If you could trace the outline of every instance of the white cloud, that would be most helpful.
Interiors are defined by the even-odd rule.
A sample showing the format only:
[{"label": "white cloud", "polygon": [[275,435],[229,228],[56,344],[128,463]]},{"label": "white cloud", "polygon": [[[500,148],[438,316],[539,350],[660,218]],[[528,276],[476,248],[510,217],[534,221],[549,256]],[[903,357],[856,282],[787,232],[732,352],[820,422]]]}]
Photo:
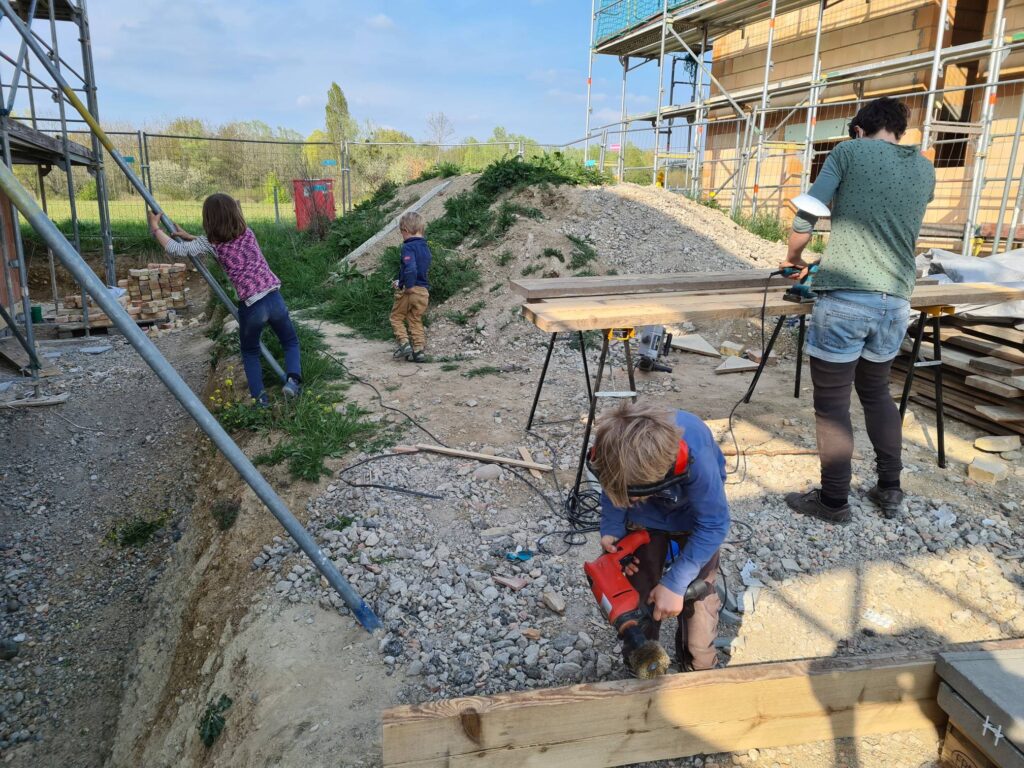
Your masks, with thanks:
[{"label": "white cloud", "polygon": [[367,19],[366,23],[368,27],[378,30],[385,30],[392,29],[395,25],[393,19],[385,14],[381,13]]},{"label": "white cloud", "polygon": [[301,107],[306,107],[314,105],[317,101],[317,97],[307,94],[302,94],[295,99],[296,106]]}]

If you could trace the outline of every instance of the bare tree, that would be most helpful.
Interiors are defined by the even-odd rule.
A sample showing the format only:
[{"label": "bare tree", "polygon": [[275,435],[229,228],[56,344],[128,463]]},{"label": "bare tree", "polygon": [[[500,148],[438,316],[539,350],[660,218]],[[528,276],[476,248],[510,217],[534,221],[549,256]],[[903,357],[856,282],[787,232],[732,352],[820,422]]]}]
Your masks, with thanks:
[{"label": "bare tree", "polygon": [[437,150],[437,161],[440,162],[441,144],[443,144],[455,134],[455,128],[451,121],[445,113],[439,112],[431,113],[427,118],[428,133],[432,142],[438,145]]}]

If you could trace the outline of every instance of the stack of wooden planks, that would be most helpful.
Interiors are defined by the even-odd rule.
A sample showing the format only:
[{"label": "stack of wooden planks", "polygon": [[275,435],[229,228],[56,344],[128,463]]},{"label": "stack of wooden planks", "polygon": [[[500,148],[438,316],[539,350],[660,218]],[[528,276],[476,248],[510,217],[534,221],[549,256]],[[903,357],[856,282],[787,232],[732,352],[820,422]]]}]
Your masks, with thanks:
[{"label": "stack of wooden planks", "polygon": [[[1013,327],[956,319],[941,331],[943,369],[944,411],[952,417],[996,434],[1024,434],[1024,331]],[[917,370],[911,400],[935,408],[933,368],[924,367]],[[893,369],[894,383],[902,384],[906,374],[912,344],[908,338],[903,345],[904,355],[897,359]],[[934,360],[933,336],[929,329],[925,334],[920,356],[924,360]]]}]

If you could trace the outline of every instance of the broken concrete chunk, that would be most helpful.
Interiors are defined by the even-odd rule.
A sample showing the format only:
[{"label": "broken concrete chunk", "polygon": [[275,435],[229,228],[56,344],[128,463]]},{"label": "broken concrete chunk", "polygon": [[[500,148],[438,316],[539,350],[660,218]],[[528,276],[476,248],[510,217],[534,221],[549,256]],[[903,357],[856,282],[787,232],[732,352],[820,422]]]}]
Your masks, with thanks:
[{"label": "broken concrete chunk", "polygon": [[520,577],[511,577],[500,575],[493,575],[492,579],[497,583],[507,587],[514,591],[518,591],[526,587],[529,583],[527,579]]},{"label": "broken concrete chunk", "polygon": [[85,354],[96,355],[110,351],[112,349],[112,345],[106,344],[87,347],[82,347],[80,351]]},{"label": "broken concrete chunk", "polygon": [[725,341],[720,344],[719,351],[723,356],[730,357],[742,357],[745,349],[743,345],[735,342]]},{"label": "broken concrete chunk", "polygon": [[741,357],[727,357],[720,366],[715,369],[715,374],[721,374],[745,372],[755,371],[758,367],[757,363]]},{"label": "broken concrete chunk", "polygon": [[502,470],[497,464],[483,464],[471,473],[475,479],[485,481],[496,480],[502,477]]},{"label": "broken concrete chunk", "polygon": [[970,478],[978,482],[989,483],[996,483],[1008,477],[1009,473],[1009,468],[1007,464],[1000,460],[986,456],[976,458],[968,468],[968,474]]},{"label": "broken concrete chunk", "polygon": [[979,450],[991,453],[999,453],[1012,451],[1020,449],[1021,445],[1020,437],[1017,435],[1010,435],[1008,436],[986,436],[980,437],[975,440],[974,447]]},{"label": "broken concrete chunk", "polygon": [[564,614],[566,607],[566,603],[563,597],[557,593],[550,590],[545,590],[542,594],[541,599],[542,603],[549,609],[554,612],[560,614]]},{"label": "broken concrete chunk", "polygon": [[700,335],[684,335],[679,337],[673,337],[671,345],[674,350],[686,352],[712,357],[719,358],[723,355]]},{"label": "broken concrete chunk", "polygon": [[[748,349],[745,354],[748,359],[759,364],[762,357],[761,349]],[[773,351],[768,354],[768,365],[774,365],[777,361],[777,354]]]}]

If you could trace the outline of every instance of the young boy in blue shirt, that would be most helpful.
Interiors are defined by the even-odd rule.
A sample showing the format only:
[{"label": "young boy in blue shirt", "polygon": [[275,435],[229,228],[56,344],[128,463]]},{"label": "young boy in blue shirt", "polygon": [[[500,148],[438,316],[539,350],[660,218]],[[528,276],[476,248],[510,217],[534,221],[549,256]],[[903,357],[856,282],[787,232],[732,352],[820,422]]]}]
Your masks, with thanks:
[{"label": "young boy in blue shirt", "polygon": [[[714,588],[721,547],[729,531],[730,519],[724,484],[726,475],[724,457],[706,424],[698,416],[681,410],[674,413],[656,406],[624,404],[602,418],[598,423],[591,462],[602,485],[600,534],[602,549],[615,553],[617,543],[629,530],[646,529],[652,541],[635,552],[636,561],[624,570],[643,604],[650,603],[654,620],[646,633],[649,639],[658,640],[661,620],[678,615],[676,636],[677,661],[684,672],[721,666],[713,643],[717,636],[721,602]],[[683,602],[688,585],[700,578],[711,586],[704,598]],[[662,489],[650,495],[632,495],[640,488],[657,484]],[[670,548],[679,551],[666,569],[666,561]]]},{"label": "young boy in blue shirt", "polygon": [[389,317],[398,345],[393,357],[419,363],[425,361],[425,333],[422,321],[429,304],[429,286],[428,275],[433,256],[424,237],[425,221],[422,215],[416,212],[409,212],[400,217],[399,228],[403,241],[401,252],[401,261],[398,279],[393,282],[395,292],[393,309]]}]

